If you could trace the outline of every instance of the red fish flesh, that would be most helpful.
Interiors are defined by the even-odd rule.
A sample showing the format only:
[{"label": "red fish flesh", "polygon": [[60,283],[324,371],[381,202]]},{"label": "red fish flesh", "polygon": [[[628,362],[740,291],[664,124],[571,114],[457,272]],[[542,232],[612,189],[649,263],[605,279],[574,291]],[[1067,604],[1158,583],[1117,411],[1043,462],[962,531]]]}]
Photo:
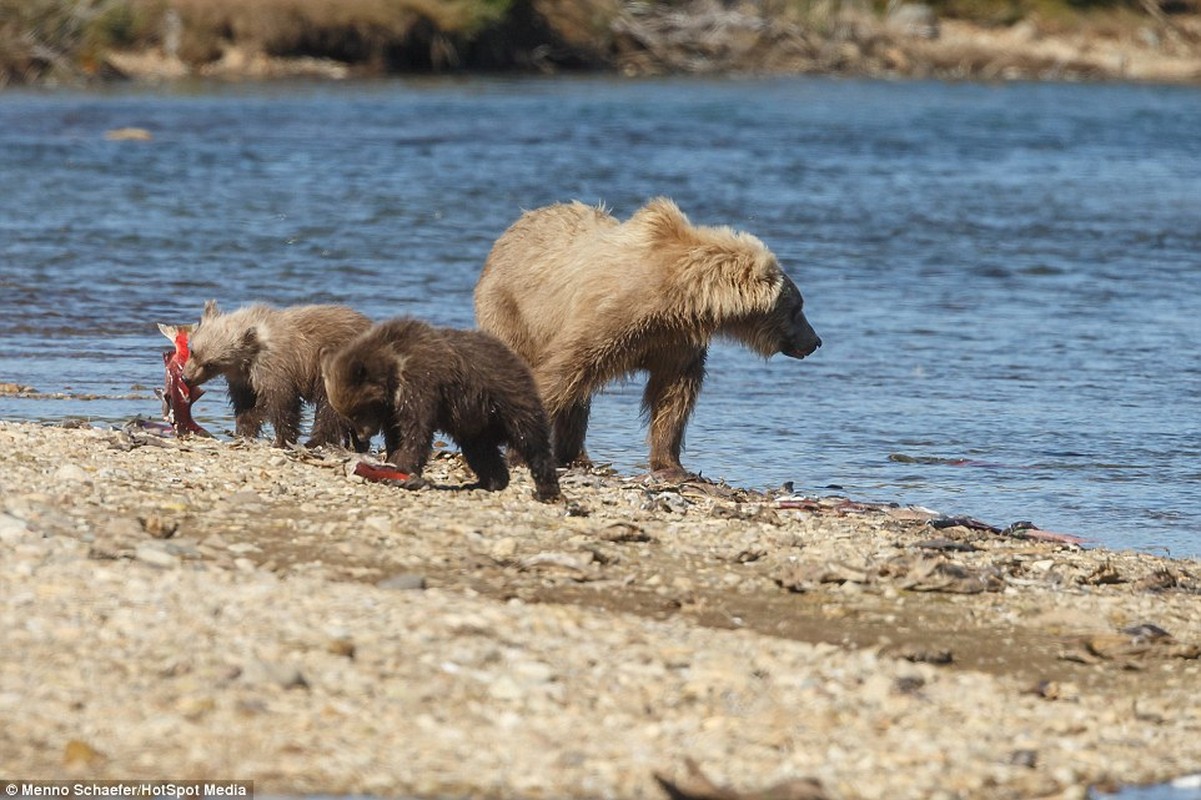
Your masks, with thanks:
[{"label": "red fish flesh", "polygon": [[408,481],[412,476],[389,465],[372,464],[365,461],[359,461],[354,467],[354,474],[371,481],[382,482],[393,482],[398,483]]},{"label": "red fish flesh", "polygon": [[155,391],[162,401],[164,417],[178,436],[193,435],[212,437],[209,433],[192,419],[191,406],[203,393],[203,389],[189,386],[183,379],[183,368],[189,356],[188,336],[194,325],[171,326],[159,323],[158,328],[175,346],[174,351],[166,351],[162,353],[165,369],[164,388]]}]

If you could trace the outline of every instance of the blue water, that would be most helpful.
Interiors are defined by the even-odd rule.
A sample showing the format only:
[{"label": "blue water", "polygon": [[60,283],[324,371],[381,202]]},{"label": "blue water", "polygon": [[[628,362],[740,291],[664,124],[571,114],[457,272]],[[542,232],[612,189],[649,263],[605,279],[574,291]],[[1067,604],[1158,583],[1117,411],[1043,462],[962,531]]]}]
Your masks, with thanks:
[{"label": "blue water", "polygon": [[[1024,520],[1108,546],[1201,556],[1201,91],[1194,88],[1108,85],[899,83],[805,78],[629,81],[557,78],[521,80],[450,79],[351,84],[208,85],[98,93],[0,92],[0,379],[70,395],[64,399],[0,398],[0,419],[115,421],[157,414],[163,340],[152,323],[194,320],[209,296],[232,308],[248,301],[349,303],[377,318],[413,313],[444,325],[472,325],[471,290],[491,243],[523,210],[571,198],[605,203],[623,218],[652,195],[671,195],[696,222],[733,225],[755,233],[775,251],[806,296],[807,313],[826,345],[804,362],[759,359],[730,344],[715,348],[704,393],[688,434],[685,465],[710,477],[761,489],[792,481],[799,492],[918,504],[1001,524]],[[646,467],[637,380],[608,392],[596,404],[589,440],[590,455],[630,473]],[[195,408],[202,424],[219,431],[232,425],[218,390]],[[150,142],[105,140],[105,131],[128,125],[150,130]]]}]

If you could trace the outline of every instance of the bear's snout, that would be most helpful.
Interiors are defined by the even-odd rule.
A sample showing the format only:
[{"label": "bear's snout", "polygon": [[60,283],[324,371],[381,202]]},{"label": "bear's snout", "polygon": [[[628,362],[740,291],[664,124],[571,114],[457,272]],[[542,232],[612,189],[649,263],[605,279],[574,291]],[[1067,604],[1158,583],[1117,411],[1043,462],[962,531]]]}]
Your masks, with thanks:
[{"label": "bear's snout", "polygon": [[822,340],[804,318],[800,317],[796,322],[791,334],[785,341],[780,350],[782,354],[793,358],[802,359],[811,354],[822,345]]},{"label": "bear's snout", "polygon": [[812,339],[810,344],[798,347],[796,346],[791,346],[781,350],[782,354],[797,359],[803,359],[817,350],[822,344],[821,338],[815,335]]}]

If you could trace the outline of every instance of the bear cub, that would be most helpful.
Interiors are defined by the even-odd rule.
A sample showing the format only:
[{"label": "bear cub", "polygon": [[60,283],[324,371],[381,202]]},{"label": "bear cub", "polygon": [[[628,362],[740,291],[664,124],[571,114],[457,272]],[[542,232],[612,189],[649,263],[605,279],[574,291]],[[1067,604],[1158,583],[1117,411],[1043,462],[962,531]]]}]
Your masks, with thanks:
[{"label": "bear cub", "polygon": [[558,478],[551,454],[549,424],[529,368],[503,342],[484,332],[435,327],[412,318],[400,318],[377,324],[323,360],[322,370],[329,402],[364,441],[383,429],[387,461],[412,476],[410,487],[423,485],[420,477],[431,450],[435,431],[442,431],[456,440],[468,465],[476,474],[480,488],[497,492],[509,484],[509,473],[500,447],[507,444],[526,461],[536,485],[535,498],[545,502],[560,497]]},{"label": "bear cub", "polygon": [[305,305],[278,309],[262,304],[254,304],[223,314],[212,299],[206,303],[200,322],[189,338],[190,355],[183,368],[184,382],[195,387],[221,375],[226,379],[238,437],[257,438],[265,422],[274,428],[276,446],[286,447],[299,440],[302,406],[306,401],[315,407],[309,446],[352,443],[356,450],[365,451],[365,444],[356,442],[348,425],[329,407],[320,373],[321,355],[342,345],[371,326],[369,318],[343,305]]}]

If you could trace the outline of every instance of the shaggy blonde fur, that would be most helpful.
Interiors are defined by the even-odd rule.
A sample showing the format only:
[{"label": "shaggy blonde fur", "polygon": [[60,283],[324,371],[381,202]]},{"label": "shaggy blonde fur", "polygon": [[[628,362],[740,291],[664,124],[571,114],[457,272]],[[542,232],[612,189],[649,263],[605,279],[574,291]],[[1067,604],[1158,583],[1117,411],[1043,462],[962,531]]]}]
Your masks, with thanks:
[{"label": "shaggy blonde fur", "polygon": [[600,208],[569,202],[527,212],[494,244],[474,293],[478,325],[504,341],[530,363],[554,429],[556,458],[562,463],[586,459],[583,449],[590,397],[606,383],[639,370],[650,373],[643,404],[650,420],[651,468],[683,472],[679,461],[684,429],[701,388],[708,345],[716,335],[735,339],[765,357],[780,352],[798,358],[809,354],[821,343],[803,316],[801,295],[768,248],[756,237],[724,227],[694,226],[671,200],[657,197],[622,223]]},{"label": "shaggy blonde fur", "polygon": [[261,304],[250,305],[227,314],[220,313],[215,301],[207,301],[202,319],[190,339],[190,356],[184,367],[184,379],[191,385],[198,385],[220,375],[226,378],[238,436],[257,437],[265,421],[274,427],[276,446],[286,446],[298,440],[303,401],[315,405],[310,445],[345,443],[351,439],[349,425],[328,405],[320,369],[322,353],[338,348],[372,325],[367,317],[347,307],[334,305],[311,305],[277,309]]}]

